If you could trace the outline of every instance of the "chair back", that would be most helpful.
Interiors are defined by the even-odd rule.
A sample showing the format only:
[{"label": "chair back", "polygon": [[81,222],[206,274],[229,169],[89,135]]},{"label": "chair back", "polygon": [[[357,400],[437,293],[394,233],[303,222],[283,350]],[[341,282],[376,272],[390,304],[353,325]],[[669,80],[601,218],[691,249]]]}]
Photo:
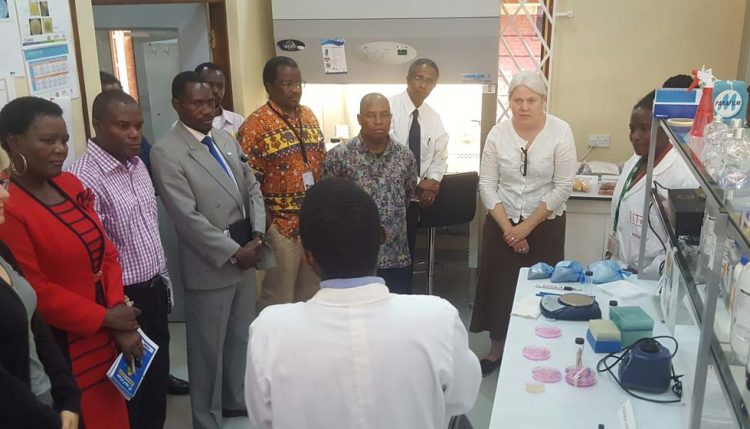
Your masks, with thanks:
[{"label": "chair back", "polygon": [[428,208],[423,210],[419,225],[420,228],[426,228],[453,225],[467,223],[473,220],[476,210],[476,198],[479,175],[475,172],[467,172],[465,173],[448,174],[443,177],[438,195],[433,204]]}]

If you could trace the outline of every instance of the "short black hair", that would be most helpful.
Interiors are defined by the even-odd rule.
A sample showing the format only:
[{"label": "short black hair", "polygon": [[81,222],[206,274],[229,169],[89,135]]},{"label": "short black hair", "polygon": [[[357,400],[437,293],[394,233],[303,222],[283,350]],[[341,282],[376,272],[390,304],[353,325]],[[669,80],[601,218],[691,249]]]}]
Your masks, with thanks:
[{"label": "short black hair", "polygon": [[633,110],[640,109],[645,110],[651,112],[653,108],[653,105],[655,97],[655,90],[654,89],[636,103],[633,107]]},{"label": "short black hair", "polygon": [[202,73],[205,70],[211,70],[216,71],[222,74],[226,74],[224,72],[219,66],[212,62],[205,62],[200,64],[196,67],[194,71],[198,73]]},{"label": "short black hair", "polygon": [[109,106],[114,103],[117,102],[125,104],[133,104],[137,105],[137,103],[130,95],[120,90],[114,89],[112,90],[108,90],[101,93],[96,96],[93,102],[92,109],[92,118],[98,120],[104,119],[109,113]]},{"label": "short black hair", "polygon": [[26,96],[14,99],[4,106],[0,112],[0,146],[8,152],[7,139],[8,135],[13,134],[24,134],[29,128],[34,119],[41,116],[49,116],[62,117],[63,113],[61,108],[56,103],[39,97]]},{"label": "short black hair", "polygon": [[381,239],[381,225],[378,207],[370,196],[352,181],[342,178],[328,178],[320,181],[307,190],[300,212],[300,230],[302,246],[312,253],[321,270],[324,278],[351,278],[372,275],[376,271]]},{"label": "short black hair", "polygon": [[188,84],[193,83],[205,83],[205,81],[200,74],[194,71],[183,71],[175,76],[173,80],[171,89],[172,93],[172,97],[175,99],[181,99],[185,96],[187,92],[186,88]]},{"label": "short black hair", "polygon": [[122,85],[120,81],[113,75],[109,73],[104,71],[100,71],[100,81],[102,88],[106,85],[113,85],[115,84],[121,87],[122,87]]},{"label": "short black hair", "polygon": [[434,69],[439,77],[440,73],[437,64],[433,60],[426,58],[421,58],[414,61],[410,66],[408,70],[408,76],[410,77],[415,75],[418,68],[424,66],[428,66]]},{"label": "short black hair", "polygon": [[268,60],[265,65],[263,71],[263,82],[273,82],[277,76],[278,68],[282,66],[287,66],[293,68],[299,68],[298,64],[291,58],[284,56],[277,56]]},{"label": "short black hair", "polygon": [[679,74],[673,76],[669,78],[663,83],[662,88],[688,88],[693,82],[694,78],[688,75],[683,74]]}]

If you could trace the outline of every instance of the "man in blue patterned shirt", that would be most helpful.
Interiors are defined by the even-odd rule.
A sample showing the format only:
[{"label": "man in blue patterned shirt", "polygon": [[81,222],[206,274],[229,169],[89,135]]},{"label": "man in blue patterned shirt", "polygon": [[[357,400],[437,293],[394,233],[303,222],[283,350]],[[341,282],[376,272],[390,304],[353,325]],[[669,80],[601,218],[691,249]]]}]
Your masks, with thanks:
[{"label": "man in blue patterned shirt", "polygon": [[334,148],[327,154],[324,164],[324,177],[343,177],[354,181],[372,197],[378,207],[386,238],[380,249],[377,275],[384,278],[392,293],[411,294],[411,260],[407,242],[406,209],[416,193],[418,173],[414,156],[408,147],[397,143],[388,136],[392,117],[388,99],[381,94],[373,93],[364,96],[360,104],[360,111],[357,117],[361,128],[360,134],[349,141]]}]

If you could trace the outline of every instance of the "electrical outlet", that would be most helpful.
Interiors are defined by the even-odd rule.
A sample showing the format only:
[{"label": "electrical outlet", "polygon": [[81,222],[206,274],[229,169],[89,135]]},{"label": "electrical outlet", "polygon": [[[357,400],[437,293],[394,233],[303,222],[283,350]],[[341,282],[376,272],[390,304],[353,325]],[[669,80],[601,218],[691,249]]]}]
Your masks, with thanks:
[{"label": "electrical outlet", "polygon": [[588,135],[588,147],[597,147],[601,148],[610,146],[610,135],[606,134],[598,134],[594,135]]}]

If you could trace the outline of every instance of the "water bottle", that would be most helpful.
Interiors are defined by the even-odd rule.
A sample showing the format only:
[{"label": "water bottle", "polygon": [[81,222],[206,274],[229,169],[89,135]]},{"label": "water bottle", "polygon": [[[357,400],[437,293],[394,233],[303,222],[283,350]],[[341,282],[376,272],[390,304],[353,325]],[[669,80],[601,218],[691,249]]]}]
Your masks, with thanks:
[{"label": "water bottle", "polygon": [[729,133],[729,128],[722,120],[721,116],[715,115],[713,121],[706,125],[704,129],[704,148],[700,158],[706,171],[714,180],[718,180],[720,172],[723,166],[724,160],[724,150],[723,141]]},{"label": "water bottle", "polygon": [[738,280],[736,287],[736,295],[734,308],[732,312],[730,334],[730,344],[737,360],[743,364],[747,364],[748,354],[750,351],[750,264],[744,266]]},{"label": "water bottle", "polygon": [[[744,128],[736,128],[732,130],[732,135],[724,140],[723,144],[725,155],[724,165],[719,175],[719,184],[722,188],[731,191],[746,189],[750,186],[750,146],[744,137]],[[733,195],[727,194],[728,199]]]},{"label": "water bottle", "polygon": [[740,259],[739,263],[736,264],[733,270],[731,278],[731,282],[729,288],[729,301],[727,307],[731,315],[734,311],[736,300],[739,278],[744,268],[749,262],[748,256],[743,254]]}]

